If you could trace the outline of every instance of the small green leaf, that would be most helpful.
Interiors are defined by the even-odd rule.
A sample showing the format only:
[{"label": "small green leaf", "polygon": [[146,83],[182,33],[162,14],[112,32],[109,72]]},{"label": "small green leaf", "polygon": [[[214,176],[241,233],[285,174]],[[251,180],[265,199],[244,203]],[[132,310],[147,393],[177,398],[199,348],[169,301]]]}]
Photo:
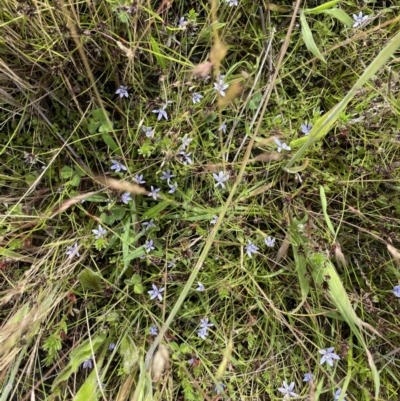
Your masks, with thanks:
[{"label": "small green leaf", "polygon": [[130,282],[133,285],[140,284],[141,282],[141,277],[137,274],[135,274],[131,277]]},{"label": "small green leaf", "polygon": [[114,221],[118,221],[122,219],[123,219],[124,216],[126,211],[123,207],[118,206],[114,206],[112,209],[113,217],[114,217]]},{"label": "small green leaf", "polygon": [[[102,137],[107,146],[114,152],[119,155],[121,155],[121,152],[117,144],[114,140],[109,134],[105,133],[106,134],[102,134]],[[101,129],[100,132],[102,132]]]},{"label": "small green leaf", "polygon": [[336,6],[342,0],[333,0],[331,1],[330,1],[321,5],[311,9],[305,9],[303,10],[304,14],[318,14],[331,8]]},{"label": "small green leaf", "polygon": [[136,284],[134,287],[134,293],[137,294],[141,294],[143,293],[145,289],[143,285],[141,284]]},{"label": "small green leaf", "polygon": [[101,122],[96,121],[92,120],[88,125],[88,130],[90,134],[92,134],[96,133],[101,124]]},{"label": "small green leaf", "polygon": [[306,159],[302,165],[300,166],[287,169],[284,169],[286,172],[294,174],[299,172],[302,171],[307,168],[309,161],[309,160],[307,157]]},{"label": "small green leaf", "polygon": [[334,228],[327,211],[327,202],[325,193],[325,189],[324,188],[321,184],[320,189],[320,195],[322,208],[325,219],[325,221],[329,229],[335,238],[336,234]]},{"label": "small green leaf", "polygon": [[324,10],[323,13],[327,14],[332,17],[337,19],[345,25],[349,27],[352,27],[354,23],[354,20],[342,10],[338,8],[332,8],[334,9]]},{"label": "small green leaf", "polygon": [[153,37],[150,37],[150,41],[153,53],[156,58],[158,64],[163,70],[165,67],[165,62],[157,42],[156,41]]},{"label": "small green leaf", "polygon": [[300,15],[301,26],[302,36],[306,46],[309,51],[322,61],[326,63],[326,61],[320,52],[313,38],[311,30],[307,22],[307,21],[303,11]]},{"label": "small green leaf", "polygon": [[110,121],[105,121],[100,125],[99,130],[100,133],[105,133],[112,132],[113,130],[113,123]]},{"label": "small green leaf", "polygon": [[170,205],[170,202],[168,201],[162,201],[152,208],[146,211],[145,212],[144,219],[150,219],[156,217],[158,217],[162,211]]},{"label": "small green leaf", "polygon": [[124,373],[128,374],[132,373],[134,368],[137,364],[139,360],[139,352],[133,340],[129,335],[125,335],[121,342],[119,349],[120,354],[123,360],[123,367]]},{"label": "small green leaf", "polygon": [[98,291],[100,291],[102,287],[101,286],[101,279],[99,275],[88,268],[87,268],[78,275],[78,279],[82,285],[85,289],[92,289]]},{"label": "small green leaf", "polygon": [[64,179],[68,179],[72,177],[74,173],[74,170],[68,166],[64,166],[60,171],[60,177]]},{"label": "small green leaf", "polygon": [[72,179],[69,183],[71,186],[77,187],[80,183],[81,181],[81,177],[77,174],[75,174]]}]

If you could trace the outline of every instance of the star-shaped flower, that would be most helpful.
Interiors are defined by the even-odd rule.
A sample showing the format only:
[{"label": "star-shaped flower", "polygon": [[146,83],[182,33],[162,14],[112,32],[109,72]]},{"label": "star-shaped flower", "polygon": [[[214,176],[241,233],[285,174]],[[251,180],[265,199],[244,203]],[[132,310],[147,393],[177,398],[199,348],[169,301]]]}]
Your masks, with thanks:
[{"label": "star-shaped flower", "polygon": [[142,126],[142,131],[145,133],[146,137],[151,138],[155,137],[154,136],[154,128],[150,127]]},{"label": "star-shaped flower", "polygon": [[153,219],[152,219],[148,222],[146,222],[146,221],[142,223],[142,226],[145,227],[145,231],[147,231],[151,229],[151,228],[155,228],[156,226]]},{"label": "star-shaped flower", "polygon": [[396,297],[400,297],[400,285],[398,285],[394,287],[392,291],[393,293]]},{"label": "star-shaped flower", "polygon": [[126,192],[122,194],[120,200],[121,198],[121,202],[125,203],[123,204],[128,204],[132,199],[129,192]]},{"label": "star-shaped flower", "polygon": [[98,229],[93,229],[92,231],[95,235],[95,239],[98,239],[103,237],[108,232],[100,225],[99,224]]},{"label": "star-shaped flower", "polygon": [[273,247],[275,244],[276,239],[272,237],[268,236],[268,237],[264,239],[265,243],[268,247]]},{"label": "star-shaped flower", "polygon": [[129,87],[121,85],[117,90],[115,93],[115,94],[119,95],[120,98],[126,97],[127,98],[129,97],[128,88]]},{"label": "star-shaped flower", "polygon": [[218,216],[214,215],[213,214],[212,221],[211,219],[210,224],[214,225],[216,224],[218,220]]},{"label": "star-shaped flower", "polygon": [[151,111],[154,113],[158,113],[157,120],[160,121],[163,117],[166,120],[168,120],[168,116],[167,113],[164,108],[160,109],[156,109]]},{"label": "star-shaped flower", "polygon": [[109,168],[112,170],[115,170],[116,173],[120,172],[121,170],[125,171],[127,170],[126,166],[125,166],[119,162],[115,160],[111,160],[112,164],[113,165]]},{"label": "star-shaped flower", "polygon": [[200,102],[203,97],[201,94],[197,93],[193,93],[192,96],[192,98],[193,104],[200,103]]},{"label": "star-shaped flower", "polygon": [[162,189],[158,188],[154,188],[153,186],[151,186],[151,190],[148,195],[148,196],[153,197],[154,200],[157,200],[158,196],[158,192]]},{"label": "star-shaped flower", "polygon": [[221,382],[219,383],[215,386],[215,389],[214,389],[217,394],[220,394],[225,391],[226,386],[222,383]]},{"label": "star-shaped flower", "polygon": [[167,192],[171,194],[172,194],[176,192],[178,188],[178,183],[176,182],[175,183],[169,184],[168,183],[170,190]]},{"label": "star-shaped flower", "polygon": [[185,17],[181,17],[179,20],[178,27],[182,29],[186,29],[186,27],[188,23],[189,22],[185,21]]},{"label": "star-shaped flower", "polygon": [[214,89],[223,97],[225,97],[225,91],[229,86],[229,84],[227,84],[223,81],[222,77],[221,77],[218,82],[214,82]]},{"label": "star-shaped flower", "polygon": [[303,134],[307,136],[310,132],[312,128],[312,125],[310,123],[306,123],[301,125],[301,130]]},{"label": "star-shaped flower", "polygon": [[283,387],[279,388],[278,391],[279,391],[286,396],[285,397],[289,396],[296,397],[299,395],[293,392],[294,386],[294,382],[292,382],[289,386],[286,381],[283,381]]},{"label": "star-shaped flower", "polygon": [[[339,388],[335,393],[334,400],[336,400],[334,401],[339,400],[340,394],[341,396],[342,389]],[[342,399],[342,401],[346,401],[344,397],[348,396],[347,395],[347,393],[345,393]]]},{"label": "star-shaped flower", "polygon": [[227,127],[226,121],[225,121],[219,126],[218,130],[224,133],[226,133]]},{"label": "star-shaped flower", "polygon": [[205,340],[208,335],[208,333],[207,328],[201,328],[200,330],[199,328],[197,335],[198,333],[198,337],[199,337],[204,340]]},{"label": "star-shaped flower", "polygon": [[147,181],[143,180],[143,176],[142,174],[140,175],[138,174],[134,176],[133,180],[138,184],[142,184],[147,183],[145,182]]},{"label": "star-shaped flower", "polygon": [[148,291],[148,293],[150,296],[150,300],[152,300],[158,298],[160,302],[161,302],[163,298],[162,296],[162,292],[164,292],[164,288],[157,289],[159,288],[155,285],[153,283],[152,286],[153,290]]},{"label": "star-shaped flower", "polygon": [[223,171],[221,171],[217,174],[213,173],[213,176],[216,182],[215,186],[217,187],[220,186],[223,188],[225,188],[225,184],[224,184],[228,179],[229,181],[229,174]]},{"label": "star-shaped flower", "polygon": [[201,282],[198,282],[198,287],[195,289],[200,292],[204,292],[205,291],[205,287],[204,286]]},{"label": "star-shaped flower", "polygon": [[182,138],[180,138],[180,140],[182,143],[181,147],[179,148],[184,149],[189,146],[193,139],[187,136],[189,135],[187,134]]},{"label": "star-shaped flower", "polygon": [[362,25],[369,17],[367,15],[363,15],[362,11],[360,11],[358,15],[354,14],[353,13],[353,18],[355,22],[354,21],[353,28],[355,28]]},{"label": "star-shaped flower", "polygon": [[308,382],[313,381],[314,377],[314,375],[313,374],[308,372],[309,373],[305,373],[304,375],[303,382]]},{"label": "star-shaped flower", "polygon": [[93,360],[90,356],[90,358],[84,361],[82,365],[83,369],[92,369],[93,367]]},{"label": "star-shaped flower", "polygon": [[109,350],[112,351],[115,349],[115,343],[110,343],[108,347]]},{"label": "star-shaped flower", "polygon": [[209,329],[207,328],[212,327],[215,325],[211,323],[209,323],[209,319],[207,317],[203,319],[201,319],[200,327],[202,328]]},{"label": "star-shaped flower", "polygon": [[153,336],[157,336],[158,334],[158,329],[157,327],[153,325],[153,326],[150,327],[149,334]]},{"label": "star-shaped flower", "polygon": [[75,256],[80,256],[80,253],[78,251],[79,246],[77,242],[72,245],[73,246],[68,246],[67,249],[66,255],[68,255],[70,259],[71,258]]},{"label": "star-shaped flower", "polygon": [[238,6],[238,0],[225,0],[226,4],[227,2],[230,7],[234,6]]},{"label": "star-shaped flower", "polygon": [[190,156],[191,154],[191,152],[187,153],[183,151],[180,151],[179,154],[182,158],[182,163],[185,165],[189,164],[193,164],[193,162]]},{"label": "star-shaped flower", "polygon": [[283,150],[281,149],[287,150],[291,150],[290,146],[288,146],[284,141],[283,143],[277,138],[275,138],[274,141],[277,144],[278,148],[279,149],[277,149],[279,153]]},{"label": "star-shaped flower", "polygon": [[153,240],[149,240],[148,242],[147,240],[144,246],[146,251],[146,253],[148,253],[153,250],[155,249]]},{"label": "star-shaped flower", "polygon": [[245,248],[245,249],[249,257],[252,258],[252,254],[256,254],[259,249],[256,245],[255,245],[249,240],[248,239],[248,243]]},{"label": "star-shaped flower", "polygon": [[170,170],[168,169],[164,171],[163,170],[161,174],[162,174],[160,178],[162,180],[167,180],[168,184],[170,180],[170,179],[174,177],[177,177],[173,174],[172,174]]},{"label": "star-shaped flower", "polygon": [[334,347],[329,347],[331,348],[320,350],[319,349],[319,353],[323,355],[320,361],[321,366],[325,362],[332,367],[334,362],[334,360],[340,360],[340,357],[336,354],[334,352]]}]

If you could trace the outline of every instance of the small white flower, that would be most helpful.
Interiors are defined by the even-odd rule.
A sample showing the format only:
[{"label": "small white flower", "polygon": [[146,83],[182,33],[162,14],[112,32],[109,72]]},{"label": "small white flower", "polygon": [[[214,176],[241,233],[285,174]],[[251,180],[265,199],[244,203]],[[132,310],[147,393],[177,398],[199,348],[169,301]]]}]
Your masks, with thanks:
[{"label": "small white flower", "polygon": [[175,183],[169,184],[168,183],[170,190],[167,192],[171,194],[172,194],[176,192],[178,188],[178,183],[176,182]]},{"label": "small white flower", "polygon": [[278,148],[279,149],[277,149],[279,153],[283,150],[281,149],[287,150],[291,150],[290,146],[288,146],[284,141],[283,143],[277,138],[275,138],[274,141],[277,144]]},{"label": "small white flower", "polygon": [[189,22],[185,21],[185,17],[181,17],[179,20],[178,27],[182,29],[186,29],[186,27],[188,23]]},{"label": "small white flower", "polygon": [[151,190],[148,195],[148,196],[153,197],[154,200],[157,200],[158,196],[158,192],[162,189],[158,188],[154,188],[153,186],[151,186]]},{"label": "small white flower", "polygon": [[230,7],[234,6],[238,6],[238,0],[225,0],[226,4],[227,2]]},{"label": "small white flower", "polygon": [[191,154],[191,152],[187,153],[183,151],[180,151],[179,154],[182,158],[182,163],[185,165],[189,164],[193,164],[193,162],[190,156]]},{"label": "small white flower", "polygon": [[98,229],[93,229],[92,231],[95,235],[95,239],[98,239],[103,237],[108,232],[100,225],[99,224]]},{"label": "small white flower", "polygon": [[195,289],[200,292],[204,292],[205,291],[205,287],[204,286],[201,282],[198,282],[198,287]]},{"label": "small white flower", "polygon": [[214,215],[213,216],[213,217],[211,221],[210,220],[210,224],[214,225],[216,224],[218,220],[218,216]]},{"label": "small white flower", "polygon": [[222,133],[226,133],[227,128],[226,121],[224,121],[220,126],[218,129],[218,130],[224,132]]},{"label": "small white flower", "polygon": [[69,246],[68,245],[67,250],[66,255],[68,255],[70,259],[71,258],[75,256],[80,256],[80,253],[78,251],[78,247],[79,247],[78,243],[73,244],[75,245]]},{"label": "small white flower", "polygon": [[320,361],[321,366],[324,362],[328,363],[332,368],[334,360],[340,360],[340,357],[336,354],[334,352],[334,347],[329,347],[331,348],[320,350],[319,349],[319,353],[323,355]]},{"label": "small white flower", "polygon": [[143,176],[142,174],[140,175],[138,174],[134,176],[133,181],[134,181],[138,184],[142,184],[147,183],[145,182],[147,181],[143,180]]},{"label": "small white flower", "polygon": [[355,28],[362,25],[369,17],[370,16],[364,15],[363,14],[361,10],[358,15],[354,14],[353,13],[353,18],[355,21],[353,25],[353,28]]},{"label": "small white flower", "polygon": [[223,98],[225,95],[225,91],[229,86],[229,84],[226,84],[223,80],[223,76],[221,76],[218,82],[214,82],[214,88]]},{"label": "small white flower", "polygon": [[151,228],[155,228],[156,226],[153,219],[152,219],[148,222],[146,222],[146,221],[142,223],[142,226],[145,227],[145,231],[147,231],[151,229]]},{"label": "small white flower", "polygon": [[151,138],[155,137],[154,136],[154,128],[150,127],[142,126],[142,131],[145,133],[146,137]]},{"label": "small white flower", "polygon": [[173,175],[169,169],[166,170],[161,172],[162,176],[159,178],[162,180],[167,180],[168,184],[170,180],[170,179],[177,176]]},{"label": "small white flower", "polygon": [[129,87],[121,85],[118,90],[114,93],[118,95],[119,95],[120,98],[126,97],[127,98],[129,97],[128,88]]},{"label": "small white flower", "polygon": [[249,240],[248,239],[248,243],[245,248],[245,249],[249,257],[252,258],[252,254],[254,253],[255,255],[259,249],[256,245],[255,245]]},{"label": "small white flower", "polygon": [[201,94],[197,93],[193,93],[192,98],[193,104],[200,103],[200,102],[203,97]]},{"label": "small white flower", "polygon": [[116,173],[120,172],[121,170],[126,171],[127,169],[128,168],[119,162],[115,160],[111,160],[112,164],[113,165],[109,168],[112,170],[115,170]]},{"label": "small white flower", "polygon": [[301,126],[301,130],[303,134],[307,136],[311,132],[312,126],[310,123],[305,123],[307,124],[302,124]]},{"label": "small white flower", "polygon": [[158,113],[157,120],[160,121],[163,117],[166,120],[168,120],[168,116],[166,111],[165,110],[166,105],[161,109],[156,109],[151,111],[154,113]]},{"label": "small white flower", "polygon": [[163,298],[162,296],[162,292],[164,292],[164,288],[162,288],[158,289],[158,288],[156,285],[152,284],[152,286],[153,290],[148,291],[148,293],[150,296],[150,300],[152,300],[158,298],[160,302]]},{"label": "small white flower", "polygon": [[197,333],[200,338],[204,340],[205,340],[208,335],[208,333],[207,328],[203,328],[199,329],[198,333]]},{"label": "small white flower", "polygon": [[294,382],[292,382],[289,386],[286,381],[283,381],[283,387],[278,389],[281,393],[285,395],[285,397],[292,396],[292,397],[296,397],[299,395],[293,392],[294,386]]},{"label": "small white flower", "polygon": [[216,182],[215,186],[217,187],[220,186],[223,188],[225,188],[225,184],[224,184],[228,179],[229,181],[229,174],[228,174],[223,171],[221,171],[217,174],[213,173],[213,176]]},{"label": "small white flower", "polygon": [[122,194],[120,199],[123,203],[128,204],[132,199],[129,192],[126,192]]},{"label": "small white flower", "polygon": [[146,252],[147,253],[148,253],[156,248],[154,246],[153,240],[148,240],[150,241],[146,241],[145,245],[144,245]]},{"label": "small white flower", "polygon": [[189,137],[188,137],[187,133],[183,138],[180,138],[180,140],[182,143],[181,147],[179,148],[181,149],[185,149],[189,146],[193,139]]},{"label": "small white flower", "polygon": [[268,237],[264,239],[265,243],[268,247],[273,247],[275,244],[276,239],[272,237],[268,236]]}]

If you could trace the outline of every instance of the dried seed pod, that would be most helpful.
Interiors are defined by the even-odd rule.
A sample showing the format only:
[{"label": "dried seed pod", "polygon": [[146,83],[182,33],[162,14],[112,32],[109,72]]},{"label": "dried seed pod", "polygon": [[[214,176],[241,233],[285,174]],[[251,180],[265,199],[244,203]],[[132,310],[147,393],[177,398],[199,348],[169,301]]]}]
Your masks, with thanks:
[{"label": "dried seed pod", "polygon": [[161,377],[165,370],[169,369],[169,352],[166,346],[162,344],[160,344],[155,352],[153,356],[152,367],[152,373],[153,381],[157,382],[161,380]]}]

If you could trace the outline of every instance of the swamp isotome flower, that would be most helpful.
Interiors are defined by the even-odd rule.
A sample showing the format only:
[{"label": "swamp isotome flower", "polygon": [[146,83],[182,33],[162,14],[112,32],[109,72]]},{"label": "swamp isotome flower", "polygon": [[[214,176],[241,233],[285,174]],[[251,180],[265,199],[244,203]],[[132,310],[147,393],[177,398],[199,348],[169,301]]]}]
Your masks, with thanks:
[{"label": "swamp isotome flower", "polygon": [[213,214],[212,221],[211,219],[210,224],[214,225],[216,224],[218,220],[218,216],[214,215]]},{"label": "swamp isotome flower", "polygon": [[252,254],[254,253],[255,255],[259,249],[256,245],[255,245],[249,240],[248,239],[248,243],[245,248],[245,249],[249,257],[252,258]]},{"label": "swamp isotome flower", "polygon": [[163,298],[162,296],[162,292],[164,292],[164,288],[162,288],[158,289],[158,288],[156,285],[152,284],[152,286],[153,290],[148,291],[148,294],[151,296],[150,299],[151,300],[158,298],[160,302]]},{"label": "swamp isotome flower", "polygon": [[200,102],[203,97],[201,94],[197,93],[193,93],[192,98],[193,104],[200,103]]},{"label": "swamp isotome flower", "polygon": [[268,237],[264,239],[265,243],[268,247],[273,247],[275,244],[276,239],[272,237],[268,236]]},{"label": "swamp isotome flower", "polygon": [[312,125],[309,123],[305,123],[307,124],[302,124],[301,126],[301,130],[303,134],[307,136],[310,132],[312,128]]},{"label": "swamp isotome flower", "polygon": [[154,129],[151,127],[142,126],[142,131],[145,133],[146,137],[151,138],[155,137],[154,136]]},{"label": "swamp isotome flower", "polygon": [[396,297],[400,297],[400,285],[398,285],[394,287],[392,291],[393,293]]},{"label": "swamp isotome flower", "polygon": [[85,369],[92,369],[93,367],[93,361],[91,356],[90,358],[84,361],[82,365],[82,368]]},{"label": "swamp isotome flower", "polygon": [[168,183],[170,190],[167,192],[171,194],[175,193],[178,188],[178,184],[176,181],[175,183],[169,184]]},{"label": "swamp isotome flower", "polygon": [[142,223],[142,226],[145,227],[145,231],[146,231],[152,228],[155,228],[156,226],[153,219],[151,219],[150,222],[146,222],[146,221]]},{"label": "swamp isotome flower", "polygon": [[287,150],[291,150],[290,146],[288,146],[284,141],[283,143],[277,138],[275,138],[274,141],[277,144],[278,148],[279,149],[277,149],[279,153],[283,150],[281,149]]},{"label": "swamp isotome flower", "polygon": [[[339,388],[335,393],[334,400],[336,400],[334,401],[339,400],[340,394],[341,396],[342,389]],[[348,396],[347,395],[347,393],[345,393],[342,399],[342,401],[346,401],[344,397]]]},{"label": "swamp isotome flower", "polygon": [[225,0],[226,4],[227,2],[230,7],[234,6],[238,6],[238,0]]},{"label": "swamp isotome flower", "polygon": [[224,77],[225,76],[220,76],[218,82],[214,82],[214,88],[223,98],[225,95],[225,91],[229,86],[229,84],[226,84],[223,79]]},{"label": "swamp isotome flower", "polygon": [[111,160],[112,164],[113,165],[109,168],[112,170],[115,170],[116,173],[120,172],[121,170],[125,171],[127,170],[126,166],[125,166],[119,162],[115,160]]},{"label": "swamp isotome flower", "polygon": [[208,335],[208,333],[207,328],[201,328],[200,330],[199,328],[197,335],[198,333],[198,337],[199,337],[204,340],[205,340]]},{"label": "swamp isotome flower", "polygon": [[150,241],[146,241],[145,245],[144,245],[146,252],[147,253],[148,253],[156,248],[154,246],[153,240],[148,240]]},{"label": "swamp isotome flower", "polygon": [[216,182],[215,186],[217,187],[220,186],[223,188],[225,188],[225,184],[224,184],[229,178],[229,174],[228,174],[223,171],[221,171],[217,174],[213,173],[213,176]]},{"label": "swamp isotome flower", "polygon": [[191,154],[191,152],[187,153],[183,151],[180,151],[179,154],[182,158],[182,163],[185,165],[189,164],[193,164],[193,162],[190,156]]},{"label": "swamp isotome flower", "polygon": [[143,179],[143,175],[140,175],[138,174],[134,176],[133,181],[134,181],[138,184],[143,184],[147,182],[144,180]]},{"label": "swamp isotome flower", "polygon": [[226,121],[225,121],[219,126],[218,130],[224,132],[222,133],[226,133],[227,128]]},{"label": "swamp isotome flower", "polygon": [[75,245],[69,246],[68,245],[67,250],[66,255],[68,255],[70,259],[71,258],[74,256],[80,256],[80,253],[78,251],[78,243],[73,244]]},{"label": "swamp isotome flower", "polygon": [[184,149],[189,146],[193,139],[189,137],[188,137],[187,133],[183,138],[180,138],[180,140],[182,143],[181,147],[179,148]]},{"label": "swamp isotome flower", "polygon": [[95,235],[95,239],[98,239],[103,237],[108,232],[100,225],[99,224],[98,229],[93,229],[92,231]]},{"label": "swamp isotome flower", "polygon": [[166,111],[165,110],[165,106],[161,109],[156,109],[151,111],[154,113],[158,113],[157,120],[160,121],[163,117],[166,120],[168,120],[168,116]]},{"label": "swamp isotome flower", "polygon": [[189,22],[185,21],[185,17],[181,17],[179,20],[178,27],[182,29],[186,29],[186,27],[188,23]]},{"label": "swamp isotome flower", "polygon": [[177,176],[173,175],[169,169],[165,170],[167,171],[162,171],[162,176],[159,178],[162,180],[167,180],[168,184],[170,180],[170,179]]},{"label": "swamp isotome flower", "polygon": [[214,325],[215,324],[209,323],[209,319],[207,317],[203,319],[201,319],[200,327],[204,329],[208,329],[209,327],[213,327]]},{"label": "swamp isotome flower", "polygon": [[336,354],[334,352],[334,347],[329,347],[331,348],[320,350],[319,349],[319,353],[323,355],[320,361],[320,363],[321,365],[326,362],[332,367],[333,365],[334,360],[340,360],[340,357]]},{"label": "swamp isotome flower", "polygon": [[128,204],[132,199],[129,192],[126,192],[122,194],[120,200],[121,198],[121,202],[125,203],[123,204]]},{"label": "swamp isotome flower", "polygon": [[205,291],[205,287],[204,286],[201,282],[198,282],[198,287],[195,289],[200,292],[204,292]]},{"label": "swamp isotome flower", "polygon": [[278,391],[279,391],[286,396],[285,397],[289,396],[296,397],[299,395],[293,392],[294,386],[294,382],[292,382],[289,386],[286,381],[283,381],[283,387],[279,388]]},{"label": "swamp isotome flower", "polygon": [[221,382],[219,383],[215,386],[215,389],[214,389],[217,394],[221,394],[224,390],[225,391],[226,386],[222,383]]},{"label": "swamp isotome flower", "polygon": [[128,88],[129,87],[121,85],[118,90],[114,93],[118,95],[119,95],[120,98],[126,97],[127,98],[129,97]]},{"label": "swamp isotome flower", "polygon": [[313,374],[308,372],[309,373],[305,373],[304,375],[303,382],[309,382],[313,380],[314,378]]},{"label": "swamp isotome flower", "polygon": [[150,327],[149,334],[155,336],[157,336],[158,332],[158,328],[157,327],[153,325],[153,326]]},{"label": "swamp isotome flower", "polygon": [[113,351],[115,347],[115,343],[110,343],[108,347],[109,350],[112,351]]},{"label": "swamp isotome flower", "polygon": [[354,21],[353,28],[355,28],[362,25],[369,17],[367,15],[363,15],[362,11],[360,11],[358,15],[354,14],[353,13],[353,18],[355,22]]},{"label": "swamp isotome flower", "polygon": [[158,188],[154,188],[153,186],[151,186],[151,190],[148,195],[148,196],[153,197],[154,200],[157,200],[158,194],[158,192],[162,189]]}]

